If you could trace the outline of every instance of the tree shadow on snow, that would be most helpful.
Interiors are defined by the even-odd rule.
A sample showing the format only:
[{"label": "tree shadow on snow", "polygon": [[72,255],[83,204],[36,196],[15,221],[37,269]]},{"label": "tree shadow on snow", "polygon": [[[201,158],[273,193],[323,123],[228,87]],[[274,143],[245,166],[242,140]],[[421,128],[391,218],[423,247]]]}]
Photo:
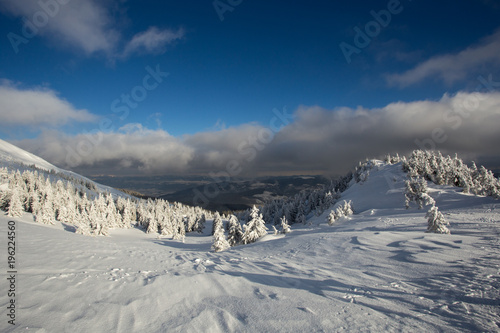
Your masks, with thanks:
[{"label": "tree shadow on snow", "polygon": [[76,231],[76,226],[68,224],[61,222],[62,227],[63,225],[64,230],[70,232],[75,233]]},{"label": "tree shadow on snow", "polygon": [[163,246],[166,246],[175,249],[183,250],[188,251],[207,252],[211,250],[211,243],[195,243],[183,242],[179,240],[174,240],[169,238],[167,239],[152,239],[151,241],[156,244]]}]

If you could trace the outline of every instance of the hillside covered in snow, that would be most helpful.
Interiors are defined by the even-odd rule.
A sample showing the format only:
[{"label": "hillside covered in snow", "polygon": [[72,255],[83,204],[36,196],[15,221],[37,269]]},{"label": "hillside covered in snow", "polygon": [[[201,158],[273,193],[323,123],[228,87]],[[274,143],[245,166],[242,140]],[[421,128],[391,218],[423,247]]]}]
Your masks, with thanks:
[{"label": "hillside covered in snow", "polygon": [[[500,331],[499,291],[500,287],[500,203],[497,198],[498,182],[487,170],[457,164],[457,160],[419,151],[407,159],[391,158],[363,163],[354,172],[325,189],[301,193],[238,215],[244,232],[261,219],[266,222],[263,236],[245,245],[238,242],[220,252],[214,252],[214,240],[229,237],[231,232],[222,228],[212,237],[218,214],[160,201],[141,201],[94,186],[82,184],[61,176],[65,173],[30,157],[17,158],[22,153],[0,142],[4,209],[0,216],[0,233],[3,239],[14,229],[15,255],[11,259],[6,251],[2,252],[3,274],[0,284],[2,290],[14,289],[14,295],[1,294],[0,305],[9,314],[8,306],[15,300],[15,325],[9,324],[7,315],[0,323],[1,332],[70,332],[110,331],[125,332],[334,332],[345,331],[410,332],[455,332]],[[69,218],[59,220],[60,205],[48,223],[41,223],[25,200],[20,200],[21,212],[8,216],[13,189],[38,182],[22,174],[26,171],[36,171],[47,187],[37,194],[40,199],[66,191],[89,201],[83,204],[73,203],[80,214],[115,205],[114,225],[104,232],[77,232],[81,227]],[[440,213],[450,234],[428,232],[433,208]],[[98,220],[105,224],[112,213],[96,215],[87,221],[91,224]],[[282,231],[283,219],[289,223],[292,231],[273,233],[272,228]],[[221,216],[222,225],[234,224],[234,216]],[[118,221],[125,221],[124,216],[130,216],[125,229]],[[15,271],[14,283],[7,279],[12,275],[6,271]],[[191,233],[175,236],[174,230]],[[13,268],[6,265],[15,258]],[[44,173],[43,168],[57,171]]]}]

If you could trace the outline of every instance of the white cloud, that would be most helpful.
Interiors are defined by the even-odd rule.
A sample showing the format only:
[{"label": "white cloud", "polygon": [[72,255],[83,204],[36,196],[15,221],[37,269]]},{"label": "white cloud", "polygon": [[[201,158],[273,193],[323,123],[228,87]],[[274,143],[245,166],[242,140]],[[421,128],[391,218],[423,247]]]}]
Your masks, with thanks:
[{"label": "white cloud", "polygon": [[96,116],[83,109],[79,110],[65,100],[60,98],[53,90],[41,88],[29,89],[19,89],[6,80],[0,86],[0,123],[6,125],[36,127],[43,126],[56,127],[71,122],[91,122],[97,120]]},{"label": "white cloud", "polygon": [[[69,1],[61,4],[57,1],[18,1],[0,0],[0,4],[3,9],[12,15],[26,18],[36,29],[36,35],[46,36],[59,43],[67,44],[77,48],[83,51],[88,55],[98,52],[104,52],[108,54],[112,54],[120,37],[119,32],[113,28],[113,21],[107,9],[103,6],[103,2],[98,2],[90,0]],[[37,17],[45,17],[46,21],[40,19],[40,23],[37,23]],[[42,7],[42,3],[50,4]]]},{"label": "white cloud", "polygon": [[[343,174],[367,157],[374,158],[397,152],[406,154],[415,149],[425,149],[436,148],[447,154],[459,153],[463,157],[477,159],[478,164],[484,160],[496,167],[500,166],[500,93],[469,93],[461,92],[451,96],[446,94],[438,101],[397,102],[378,109],[356,108],[338,108],[330,111],[319,107],[301,107],[295,113],[295,120],[273,136],[271,130],[259,124],[248,124],[176,138],[161,130],[150,130],[139,124],[130,124],[113,133],[95,133],[91,137],[83,135],[74,136],[46,133],[37,139],[20,142],[23,148],[41,155],[51,163],[65,167],[74,167],[87,173],[138,173],[155,174],[225,172],[227,168],[239,169],[238,175],[308,173]],[[68,165],[68,156],[74,159],[73,152],[83,152],[75,165]]]},{"label": "white cloud", "polygon": [[409,86],[423,81],[429,78],[437,78],[443,81],[447,84],[451,84],[464,79],[473,72],[476,76],[479,69],[487,65],[498,67],[500,63],[500,30],[485,38],[475,45],[473,45],[457,53],[441,55],[433,57],[421,63],[414,68],[402,73],[392,74],[387,76],[387,82],[392,85],[403,87]]},{"label": "white cloud", "polygon": [[[84,52],[87,56],[103,52],[108,58],[113,60],[116,58],[135,53],[147,54],[151,53],[156,54],[164,51],[166,45],[184,37],[184,30],[180,29],[176,31],[151,27],[147,31],[136,34],[130,41],[124,40],[123,33],[112,12],[113,2],[109,0],[98,1],[94,0],[72,0],[61,1],[57,0],[45,1],[22,1],[0,0],[0,10],[17,17],[26,18],[35,29],[34,36],[28,36],[32,38],[39,35],[48,38],[58,46],[69,46]],[[25,24],[23,23],[18,32],[13,32],[24,37],[22,28]]]},{"label": "white cloud", "polygon": [[185,34],[184,29],[181,28],[176,31],[165,29],[162,30],[156,27],[151,27],[146,31],[136,34],[129,43],[125,47],[123,55],[128,56],[135,53],[144,53],[153,54],[166,52],[165,51],[166,46],[176,41],[184,38]]}]

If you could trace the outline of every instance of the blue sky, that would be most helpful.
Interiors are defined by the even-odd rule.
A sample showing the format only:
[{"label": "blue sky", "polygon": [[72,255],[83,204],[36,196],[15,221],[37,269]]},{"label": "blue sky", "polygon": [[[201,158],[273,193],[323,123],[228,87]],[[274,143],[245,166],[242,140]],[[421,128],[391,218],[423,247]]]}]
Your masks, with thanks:
[{"label": "blue sky", "polygon": [[[295,118],[277,134],[269,151],[257,149],[259,157],[245,163],[249,170],[255,170],[254,162],[267,164],[256,173],[287,172],[324,172],[328,169],[343,170],[346,166],[335,166],[310,156],[306,163],[292,153],[299,147],[310,149],[303,142],[332,146],[331,140],[346,141],[347,137],[306,139],[291,133],[320,112],[327,120],[332,117],[338,121],[330,130],[345,122],[334,117],[347,108],[352,119],[360,108],[374,114],[399,101],[408,106],[427,101],[443,104],[443,96],[458,99],[457,93],[471,94],[477,91],[493,95],[486,102],[496,101],[496,90],[480,86],[479,77],[500,82],[499,27],[500,2],[491,0],[426,2],[405,0],[339,2],[323,1],[308,2],[231,1],[122,1],[64,0],[12,1],[0,0],[0,78],[3,90],[0,96],[1,127],[0,136],[65,167],[103,173],[119,172],[110,168],[118,161],[124,171],[149,173],[204,172],[225,169],[225,162],[232,159],[247,160],[239,148],[246,137],[236,138],[230,135],[265,129],[274,116],[273,110],[286,108]],[[174,144],[172,156],[185,161],[177,166],[153,156],[145,157],[143,148],[106,159],[107,149],[119,149],[109,143],[98,142],[77,164],[69,165],[64,145],[74,141],[75,150],[85,131],[101,132],[109,140],[126,140],[120,134],[129,134],[128,141],[137,135],[148,145],[159,140],[162,145]],[[453,128],[441,148],[446,151],[453,149],[473,158],[492,159],[498,152],[487,150],[466,146],[451,136],[460,132]],[[415,150],[415,139],[424,140],[434,128],[422,126],[401,146],[387,143],[386,152]],[[347,59],[340,46],[343,42],[356,48],[357,27],[365,33],[370,27],[374,29],[360,48]],[[165,73],[160,82],[148,81],[155,89],[144,90],[144,78],[149,75],[148,67]],[[39,24],[38,31],[32,35],[26,35],[26,20]],[[345,155],[348,162],[372,151],[354,147],[359,153]],[[121,97],[135,93],[137,99],[127,106]],[[274,150],[285,154],[279,162],[269,157]],[[128,108],[128,116],[114,112],[119,106]],[[226,141],[235,141],[235,147],[223,147]],[[111,126],[103,128],[99,124],[104,118]],[[372,131],[381,133],[383,127],[379,123]],[[286,146],[295,146],[290,153],[283,153]],[[481,111],[493,109],[485,104]],[[318,128],[306,128],[314,133]]]}]

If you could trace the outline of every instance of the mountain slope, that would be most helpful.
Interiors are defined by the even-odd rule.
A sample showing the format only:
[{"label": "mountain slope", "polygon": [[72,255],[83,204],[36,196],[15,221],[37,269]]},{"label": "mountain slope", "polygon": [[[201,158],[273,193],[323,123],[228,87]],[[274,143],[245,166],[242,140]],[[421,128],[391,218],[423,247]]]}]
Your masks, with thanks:
[{"label": "mountain slope", "polygon": [[61,171],[60,169],[39,157],[26,151],[19,148],[5,141],[0,139],[0,163],[6,165],[10,163],[18,164],[22,163],[27,166],[34,165],[39,168],[48,171],[54,170],[55,171]]},{"label": "mountain slope", "polygon": [[108,192],[115,196],[129,197],[128,195],[111,187],[94,182],[86,177],[80,175],[76,173],[59,168],[39,157],[5,141],[0,139],[0,168],[5,167],[10,170],[18,170],[22,171],[30,169],[31,166],[35,166],[36,168],[57,174],[58,173],[78,180],[91,186],[96,188],[100,192]]},{"label": "mountain slope", "polygon": [[[66,231],[61,225],[47,226],[32,223],[28,213],[14,220],[18,237],[18,270],[16,328],[0,321],[0,330],[7,332],[31,330],[39,332],[73,331],[222,332],[228,331],[249,332],[336,332],[340,331],[417,332],[454,332],[499,331],[500,251],[500,203],[492,198],[462,194],[458,188],[429,184],[429,192],[450,224],[451,235],[427,234],[425,212],[416,208],[405,209],[403,194],[405,176],[399,164],[389,166],[378,161],[364,181],[351,184],[338,201],[352,200],[355,212],[349,219],[340,219],[332,227],[325,224],[327,210],[322,216],[310,218],[308,226],[292,225],[293,232],[284,236],[268,235],[256,243],[217,253],[210,252],[211,238],[208,230],[203,234],[186,238],[184,243],[134,229],[112,231],[110,237],[86,237]],[[0,234],[6,235],[8,218],[0,216]],[[8,301],[5,293],[0,300],[0,307],[6,308]],[[0,289],[7,290],[7,279],[1,278]]]}]

